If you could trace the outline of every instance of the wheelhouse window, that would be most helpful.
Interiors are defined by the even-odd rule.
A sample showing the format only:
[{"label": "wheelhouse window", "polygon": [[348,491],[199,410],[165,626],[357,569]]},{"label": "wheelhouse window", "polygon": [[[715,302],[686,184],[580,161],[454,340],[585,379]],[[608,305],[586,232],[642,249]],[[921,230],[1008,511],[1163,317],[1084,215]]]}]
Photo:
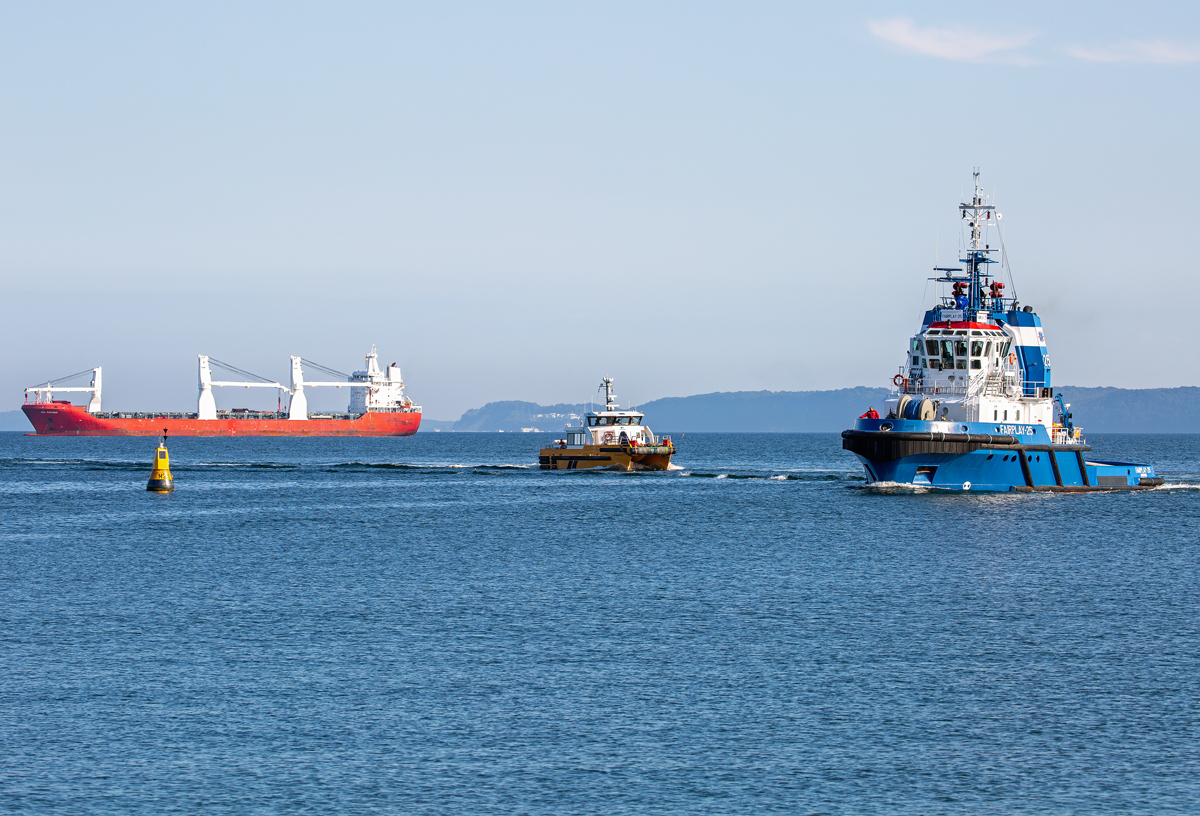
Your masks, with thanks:
[{"label": "wheelhouse window", "polygon": [[971,359],[971,369],[982,369],[982,361],[979,359]]},{"label": "wheelhouse window", "polygon": [[926,340],[925,343],[927,356],[938,357],[939,341],[935,340]]},{"label": "wheelhouse window", "polygon": [[967,357],[967,341],[963,340],[954,340],[955,356],[962,357]]},{"label": "wheelhouse window", "polygon": [[963,358],[956,359],[956,369],[963,370],[967,370],[967,360]]},{"label": "wheelhouse window", "polygon": [[980,357],[983,355],[984,345],[984,341],[978,340],[972,340],[970,345],[971,347],[971,357]]}]

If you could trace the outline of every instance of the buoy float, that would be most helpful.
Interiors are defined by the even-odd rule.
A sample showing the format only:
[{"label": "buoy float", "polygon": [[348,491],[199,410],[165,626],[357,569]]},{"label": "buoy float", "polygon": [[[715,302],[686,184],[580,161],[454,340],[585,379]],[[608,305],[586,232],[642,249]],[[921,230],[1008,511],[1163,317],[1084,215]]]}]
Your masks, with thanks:
[{"label": "buoy float", "polygon": [[152,472],[147,485],[147,490],[152,492],[165,493],[173,492],[174,488],[173,480],[169,467],[169,454],[166,445],[167,433],[165,428],[164,433],[156,450]]}]

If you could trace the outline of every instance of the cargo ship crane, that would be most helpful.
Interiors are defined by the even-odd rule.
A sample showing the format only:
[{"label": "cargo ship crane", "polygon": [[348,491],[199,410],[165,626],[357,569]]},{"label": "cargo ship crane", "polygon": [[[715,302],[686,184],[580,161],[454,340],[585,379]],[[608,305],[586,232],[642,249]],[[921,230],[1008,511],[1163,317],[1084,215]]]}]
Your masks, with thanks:
[{"label": "cargo ship crane", "polygon": [[[44,386],[33,386],[25,388],[25,400],[27,404],[32,392],[34,404],[52,403],[53,397],[54,392],[77,392],[88,393],[92,395],[87,408],[87,412],[94,414],[101,411],[101,396],[102,368],[99,366],[52,380],[48,380]],[[91,372],[92,378],[89,386],[77,386],[67,387],[54,385],[55,382],[67,382]]]}]

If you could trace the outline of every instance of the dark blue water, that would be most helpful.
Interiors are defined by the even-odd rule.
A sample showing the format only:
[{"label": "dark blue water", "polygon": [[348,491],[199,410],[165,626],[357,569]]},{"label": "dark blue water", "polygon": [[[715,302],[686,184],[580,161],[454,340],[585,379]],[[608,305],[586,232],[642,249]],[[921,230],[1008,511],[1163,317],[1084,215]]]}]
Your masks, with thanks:
[{"label": "dark blue water", "polygon": [[1200,811],[1200,436],[1093,437],[1094,456],[1152,461],[1171,489],[1104,495],[979,495],[870,490],[836,435],[690,435],[679,441],[681,473],[545,473],[529,467],[545,435],[432,434],[397,440],[172,440],[175,494],[146,494],[153,440],[27,438],[5,433],[0,442],[0,810],[35,813],[589,813],[1152,813]]}]

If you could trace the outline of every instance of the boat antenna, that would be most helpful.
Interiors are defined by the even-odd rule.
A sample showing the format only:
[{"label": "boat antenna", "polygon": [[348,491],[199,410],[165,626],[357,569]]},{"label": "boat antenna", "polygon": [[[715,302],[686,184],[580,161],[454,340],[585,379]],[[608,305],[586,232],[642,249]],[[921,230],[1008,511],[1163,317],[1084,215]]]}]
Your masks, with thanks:
[{"label": "boat antenna", "polygon": [[1003,233],[999,221],[996,222],[997,229],[1001,244],[1001,253],[1002,267],[1007,271],[1013,299],[1015,304],[1017,299],[1014,276],[1011,269],[1011,265],[1007,253]]}]

